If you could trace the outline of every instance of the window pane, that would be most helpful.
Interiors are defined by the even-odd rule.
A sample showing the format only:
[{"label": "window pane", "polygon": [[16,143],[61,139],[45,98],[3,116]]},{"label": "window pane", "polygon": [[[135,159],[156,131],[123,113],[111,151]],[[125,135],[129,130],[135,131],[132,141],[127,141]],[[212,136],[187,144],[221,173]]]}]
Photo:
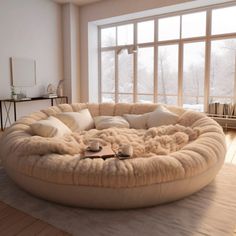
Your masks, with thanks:
[{"label": "window pane", "polygon": [[153,86],[154,78],[153,74],[154,68],[154,48],[152,47],[149,47],[145,48],[139,48],[138,53],[138,93],[148,93],[153,94]]},{"label": "window pane", "polygon": [[[198,107],[200,103],[202,107],[203,106],[204,102],[200,98],[204,96],[204,89],[205,67],[205,43],[203,42],[199,42],[195,43],[190,43],[184,44],[184,55],[183,78],[183,106],[192,105],[196,105],[196,107]],[[190,101],[188,96],[192,97]]]},{"label": "window pane", "polygon": [[229,33],[236,32],[236,6],[232,6],[234,7],[230,7],[218,9],[212,11],[212,34],[216,34]]},{"label": "window pane", "polygon": [[133,95],[131,94],[132,95],[126,94],[119,94],[119,101],[117,102],[126,103],[132,103],[133,101]]},{"label": "window pane", "polygon": [[115,102],[115,95],[113,94],[102,94],[102,102],[109,102],[107,103],[111,102]]},{"label": "window pane", "polygon": [[108,51],[106,52],[102,52],[101,55],[101,65],[102,63],[101,70],[101,80],[102,92],[115,92],[115,52],[113,51]]},{"label": "window pane", "polygon": [[187,14],[182,16],[182,38],[194,37],[201,36],[205,36],[206,32],[206,12],[197,12],[199,13]]},{"label": "window pane", "polygon": [[119,92],[124,93],[133,93],[133,54],[128,54],[127,50],[122,50],[120,54],[119,55],[119,63],[118,68],[119,68],[118,72],[119,78]]},{"label": "window pane", "polygon": [[190,97],[185,96],[184,99],[184,101],[183,108],[188,109],[194,110],[196,111],[203,112],[204,110],[204,97],[199,97],[198,100],[200,102],[196,103],[196,97],[194,97],[188,96]]},{"label": "window pane", "polygon": [[228,97],[210,97],[210,102],[208,103],[214,103],[215,102],[223,104],[232,103],[233,98],[231,97],[226,98]]},{"label": "window pane", "polygon": [[159,97],[158,95],[158,103],[168,104],[173,105],[177,105],[177,100],[178,102],[177,97],[178,96],[164,96],[160,95]]},{"label": "window pane", "polygon": [[[160,100],[161,98],[161,103],[171,104],[170,102],[172,98],[173,97],[168,97],[168,95],[177,95],[178,93],[178,45],[168,45],[166,46],[159,46],[158,49],[158,95],[161,95]],[[175,102],[175,100],[172,101]]]},{"label": "window pane", "polygon": [[138,102],[143,103],[153,103],[154,102],[154,98],[153,95],[138,95]]},{"label": "window pane", "polygon": [[236,39],[228,39],[226,40],[217,40],[212,42],[211,51],[211,63],[210,86],[210,102],[215,102],[225,100],[229,100],[231,97],[231,101],[233,101],[234,91],[235,70],[236,68]]},{"label": "window pane", "polygon": [[150,21],[147,21],[138,23],[138,43],[142,43],[153,42],[154,40],[154,20]]},{"label": "window pane", "polygon": [[125,25],[119,26],[117,27],[118,33],[118,45],[122,45],[133,44],[133,24],[127,24],[129,25]]},{"label": "window pane", "polygon": [[101,29],[101,46],[104,47],[115,46],[116,44],[116,29],[115,27],[111,27],[109,28]]},{"label": "window pane", "polygon": [[164,40],[179,39],[180,37],[180,16],[173,16],[175,17],[171,17],[160,19],[158,21],[158,40],[160,41]]}]

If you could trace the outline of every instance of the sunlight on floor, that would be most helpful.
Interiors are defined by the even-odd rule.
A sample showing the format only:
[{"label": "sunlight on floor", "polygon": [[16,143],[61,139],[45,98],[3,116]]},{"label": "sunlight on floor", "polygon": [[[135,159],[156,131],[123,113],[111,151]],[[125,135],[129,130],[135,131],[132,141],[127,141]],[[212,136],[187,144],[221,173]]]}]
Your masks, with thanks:
[{"label": "sunlight on floor", "polygon": [[225,131],[226,138],[227,152],[225,159],[225,162],[228,163],[236,164],[236,156],[235,158],[236,154],[236,130],[230,129],[232,130],[229,130]]}]

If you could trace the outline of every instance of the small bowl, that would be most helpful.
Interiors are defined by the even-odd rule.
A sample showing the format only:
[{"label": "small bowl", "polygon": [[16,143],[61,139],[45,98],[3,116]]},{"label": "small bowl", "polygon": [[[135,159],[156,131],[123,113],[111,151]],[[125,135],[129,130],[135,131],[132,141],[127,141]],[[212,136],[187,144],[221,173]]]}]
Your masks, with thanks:
[{"label": "small bowl", "polygon": [[126,159],[130,158],[130,155],[124,154],[122,152],[118,152],[117,155],[118,158],[121,159]]},{"label": "small bowl", "polygon": [[101,147],[100,145],[98,150],[94,150],[89,147],[86,148],[86,151],[93,152],[100,152],[102,149],[102,145]]}]

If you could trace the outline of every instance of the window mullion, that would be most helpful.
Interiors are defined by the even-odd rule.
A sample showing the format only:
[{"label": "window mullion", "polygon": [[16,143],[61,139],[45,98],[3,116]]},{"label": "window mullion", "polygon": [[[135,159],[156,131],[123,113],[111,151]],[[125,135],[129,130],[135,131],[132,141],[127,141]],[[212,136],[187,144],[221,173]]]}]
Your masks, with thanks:
[{"label": "window mullion", "polygon": [[114,95],[115,103],[119,102],[118,101],[118,84],[119,86],[118,78],[119,74],[118,73],[118,56],[119,58],[118,51],[119,50],[118,43],[118,30],[116,26],[116,43],[115,58],[115,93]]},{"label": "window mullion", "polygon": [[100,104],[102,101],[102,86],[101,75],[102,77],[101,72],[101,65],[102,67],[101,60],[101,52],[102,54],[101,49],[101,30],[102,29],[98,30],[98,100]]},{"label": "window mullion", "polygon": [[[138,63],[138,50],[136,50],[136,51],[133,55],[133,83],[134,81],[133,86],[133,100],[135,104],[137,101],[137,79]],[[134,48],[137,49],[137,23],[134,23]]]},{"label": "window mullion", "polygon": [[158,47],[156,43],[158,39],[158,21],[159,20],[155,19],[154,24],[154,102],[157,103],[158,101],[157,97],[158,95]]},{"label": "window mullion", "polygon": [[206,25],[206,36],[205,55],[205,78],[204,85],[205,83],[204,92],[204,111],[207,112],[208,112],[209,97],[210,81],[210,76],[211,58],[211,20],[212,12],[211,10],[207,10]]},{"label": "window mullion", "polygon": [[115,103],[117,103],[119,99],[118,97],[119,91],[119,73],[118,69],[119,71],[119,64],[118,66],[119,61],[118,63],[119,56],[117,52],[117,49],[115,52]]},{"label": "window mullion", "polygon": [[181,40],[179,43],[179,56],[178,61],[179,59],[178,66],[178,106],[183,106],[183,59],[184,61],[183,54],[183,43]]},{"label": "window mullion", "polygon": [[235,66],[234,73],[234,95],[233,100],[235,104],[236,102],[236,50],[234,50],[234,68]]},{"label": "window mullion", "polygon": [[184,61],[183,54],[183,41],[181,40],[182,24],[182,14],[180,17],[180,33],[179,50],[178,67],[178,106],[183,106],[183,59]]}]

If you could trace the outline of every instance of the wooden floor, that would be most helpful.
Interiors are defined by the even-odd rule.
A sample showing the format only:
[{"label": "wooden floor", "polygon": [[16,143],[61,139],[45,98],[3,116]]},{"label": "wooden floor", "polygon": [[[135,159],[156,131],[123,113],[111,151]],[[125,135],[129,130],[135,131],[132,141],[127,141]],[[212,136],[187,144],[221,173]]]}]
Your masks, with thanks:
[{"label": "wooden floor", "polygon": [[13,235],[22,236],[32,236],[36,235],[41,236],[64,236],[71,235],[58,229],[47,223],[33,217],[27,214],[13,208],[9,206],[4,203],[0,202],[0,235],[3,236],[15,236]]},{"label": "wooden floor", "polygon": [[232,130],[229,130],[225,131],[226,141],[227,149],[227,153],[225,158],[225,162],[228,163],[236,164],[236,130],[230,129]]},{"label": "wooden floor", "polygon": [[[55,236],[69,236],[71,235],[67,233],[62,231],[47,223],[33,217],[8,205],[0,201],[0,236]],[[0,138],[2,133],[0,130]]]},{"label": "wooden floor", "polygon": [[[11,236],[15,235],[20,236],[31,236],[35,235],[42,236],[54,236],[71,235],[58,229],[49,224],[11,207],[0,201],[0,236]],[[225,162],[228,163],[236,164],[236,130],[225,130],[226,139],[227,151]],[[234,236],[236,236],[236,227],[235,229]]]}]

